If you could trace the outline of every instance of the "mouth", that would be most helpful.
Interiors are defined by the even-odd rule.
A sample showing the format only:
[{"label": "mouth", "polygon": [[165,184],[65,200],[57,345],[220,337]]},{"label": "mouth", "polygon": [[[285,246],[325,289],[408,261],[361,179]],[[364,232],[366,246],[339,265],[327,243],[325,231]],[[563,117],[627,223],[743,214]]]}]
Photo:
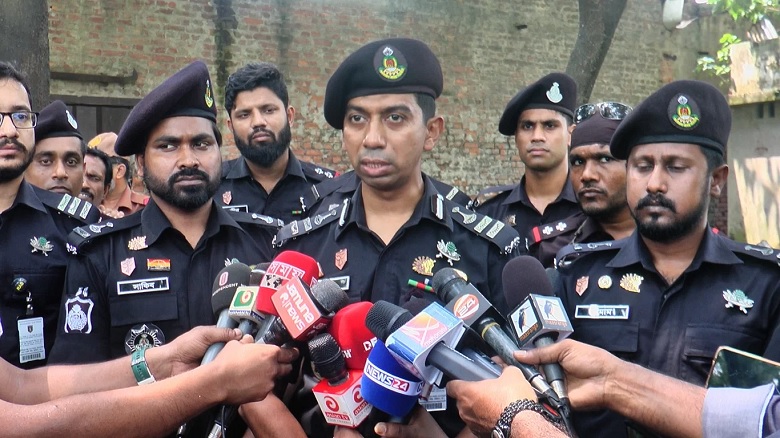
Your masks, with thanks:
[{"label": "mouth", "polygon": [[606,193],[602,190],[594,188],[587,188],[579,191],[578,194],[579,197],[593,197],[602,195],[606,195]]},{"label": "mouth", "polygon": [[65,194],[69,194],[71,193],[69,188],[62,186],[56,186],[48,189],[48,191],[51,191],[56,193]]},{"label": "mouth", "polygon": [[92,193],[84,191],[83,191],[79,193],[78,197],[84,200],[91,202],[94,200],[94,196]]},{"label": "mouth", "polygon": [[389,162],[383,160],[375,159],[362,159],[360,162],[360,167],[367,176],[378,176],[385,173],[389,171],[391,166]]},{"label": "mouth", "polygon": [[261,142],[272,141],[273,139],[273,135],[265,131],[261,131],[252,135],[250,139],[251,142]]}]

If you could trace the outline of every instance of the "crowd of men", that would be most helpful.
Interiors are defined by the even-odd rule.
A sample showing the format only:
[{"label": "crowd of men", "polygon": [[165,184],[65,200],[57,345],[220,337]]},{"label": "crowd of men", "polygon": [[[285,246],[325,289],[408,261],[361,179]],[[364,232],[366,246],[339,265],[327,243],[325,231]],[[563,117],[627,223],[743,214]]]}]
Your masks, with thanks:
[{"label": "crowd of men", "polygon": [[[185,436],[204,436],[220,402],[236,405],[254,436],[356,436],[356,430],[327,427],[306,391],[310,370],[297,362],[298,349],[257,344],[233,330],[197,327],[215,325],[210,285],[227,265],[269,263],[280,251],[295,250],[318,261],[321,277],[336,280],[352,302],[437,300],[426,288],[439,268],[456,267],[505,316],[510,309],[501,274],[509,259],[527,253],[561,274],[554,288],[574,326],[573,341],[516,355],[517,360],[533,364],[560,362],[567,374],[578,436],[765,436],[776,431],[774,387],[762,387],[748,394],[701,389],[718,346],[726,345],[780,361],[780,273],[775,250],[735,242],[711,229],[706,218],[711,198],[721,195],[729,172],[724,160],[731,124],[729,104],[716,88],[698,81],[676,81],[662,87],[634,109],[617,101],[576,105],[576,82],[564,73],[550,73],[511,97],[497,125],[500,133],[513,137],[526,173],[515,184],[484,189],[473,197],[422,172],[423,156],[435,147],[447,124],[435,105],[445,86],[441,65],[425,42],[393,37],[365,44],[343,60],[327,82],[323,109],[326,122],[339,132],[352,169],[344,174],[297,158],[291,131],[296,115],[281,71],[270,62],[250,63],[230,75],[225,90],[225,113],[241,157],[223,163],[217,105],[207,66],[198,60],[173,74],[134,107],[118,134],[103,133],[86,143],[65,103],[57,100],[36,113],[25,77],[10,64],[0,61],[0,241],[3,245],[0,279],[7,285],[0,304],[1,403],[7,405],[0,417],[20,437],[56,430],[66,434],[164,436],[186,422]],[[380,436],[563,436],[517,367],[506,366],[500,378],[486,382],[449,382],[447,410],[432,412],[418,406],[407,423],[379,422],[373,431]],[[215,361],[197,368],[207,346],[228,342]],[[292,390],[280,391],[279,378],[294,370],[308,377],[286,379]],[[133,190],[133,172],[142,177],[148,195]],[[727,397],[743,397],[742,407],[723,406]]]}]

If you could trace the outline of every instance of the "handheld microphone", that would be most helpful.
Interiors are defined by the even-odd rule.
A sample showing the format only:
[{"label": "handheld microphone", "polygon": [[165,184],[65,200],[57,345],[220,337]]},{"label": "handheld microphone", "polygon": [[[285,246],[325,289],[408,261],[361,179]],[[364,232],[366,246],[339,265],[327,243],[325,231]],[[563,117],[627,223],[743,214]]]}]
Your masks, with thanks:
[{"label": "handheld microphone", "polygon": [[332,336],[340,347],[348,370],[363,370],[367,359],[377,340],[376,336],[365,326],[366,317],[373,304],[369,302],[357,302],[348,305],[337,312],[331,321],[327,330]]},{"label": "handheld microphone", "polygon": [[271,263],[269,262],[263,262],[249,267],[251,268],[250,279],[250,285],[259,286],[263,278],[266,274],[267,270]]},{"label": "handheld microphone", "polygon": [[[574,330],[560,299],[554,295],[547,273],[539,261],[529,256],[520,256],[509,261],[504,268],[502,275],[507,302],[513,304],[519,300],[520,304],[511,312],[510,319],[520,345],[524,348],[533,345],[540,347],[550,345],[569,336]],[[568,404],[563,371],[558,363],[543,365],[545,376],[561,399]]]},{"label": "handheld microphone", "polygon": [[323,414],[328,424],[353,428],[359,425],[371,412],[371,407],[361,394],[361,377],[363,373],[358,370],[348,370],[342,352],[335,339],[328,333],[322,333],[312,338],[308,343],[310,356],[315,369],[322,379],[312,390]]},{"label": "handheld microphone", "polygon": [[369,354],[364,368],[362,380],[362,393],[365,400],[377,409],[398,418],[407,416],[415,407],[424,385],[420,379],[398,363],[382,341],[378,340]]},{"label": "handheld microphone", "polygon": [[407,310],[388,302],[378,301],[372,308],[366,319],[366,326],[383,342],[399,363],[416,376],[429,383],[438,383],[443,374],[454,379],[470,381],[479,381],[498,377],[490,370],[486,370],[449,346],[456,344],[465,331],[462,321],[457,318],[437,303],[433,303],[413,318]]},{"label": "handheld microphone", "polygon": [[[211,302],[214,313],[218,318],[216,326],[222,328],[234,328],[238,325],[237,321],[230,317],[229,312],[231,301],[239,287],[248,284],[250,275],[250,269],[246,264],[240,263],[234,263],[227,266],[220,271],[214,281],[212,292]],[[202,360],[201,365],[211,362],[224,347],[225,343],[215,343],[208,348]]]},{"label": "handheld microphone", "polygon": [[436,273],[433,278],[433,287],[440,299],[448,303],[447,308],[472,328],[488,343],[505,362],[520,369],[533,388],[545,396],[556,399],[556,394],[535,367],[517,361],[513,354],[519,347],[500,326],[507,324],[505,319],[479,291],[471,284],[467,282],[452,268],[443,268]]},{"label": "handheld microphone", "polygon": [[291,340],[305,341],[324,329],[337,311],[348,304],[349,299],[345,292],[334,282],[326,279],[317,282],[310,288],[303,283],[299,277],[293,277],[283,283],[272,297],[272,302],[280,317],[274,319],[268,330],[264,334],[259,333],[255,343],[281,345]]}]

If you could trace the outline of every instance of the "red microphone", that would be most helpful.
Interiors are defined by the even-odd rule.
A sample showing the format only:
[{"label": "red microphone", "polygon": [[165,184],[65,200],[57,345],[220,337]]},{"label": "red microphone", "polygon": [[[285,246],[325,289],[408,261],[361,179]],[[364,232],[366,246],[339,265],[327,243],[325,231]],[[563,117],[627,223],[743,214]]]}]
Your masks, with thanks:
[{"label": "red microphone", "polygon": [[366,317],[373,304],[369,302],[359,302],[350,304],[337,312],[330,324],[328,331],[333,337],[340,348],[344,357],[347,370],[363,370],[369,354],[377,340],[376,336],[366,327],[365,322]]}]

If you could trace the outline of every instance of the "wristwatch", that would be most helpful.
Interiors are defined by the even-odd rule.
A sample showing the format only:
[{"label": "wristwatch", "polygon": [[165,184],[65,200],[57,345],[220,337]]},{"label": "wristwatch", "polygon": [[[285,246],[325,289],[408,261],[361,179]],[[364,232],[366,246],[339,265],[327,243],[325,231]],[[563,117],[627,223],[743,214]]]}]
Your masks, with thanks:
[{"label": "wristwatch", "polygon": [[511,403],[504,409],[491,433],[491,438],[510,438],[511,430],[511,426],[515,416],[521,411],[528,410],[536,412],[560,430],[563,430],[560,418],[554,416],[538,403],[527,399],[521,399]]}]

